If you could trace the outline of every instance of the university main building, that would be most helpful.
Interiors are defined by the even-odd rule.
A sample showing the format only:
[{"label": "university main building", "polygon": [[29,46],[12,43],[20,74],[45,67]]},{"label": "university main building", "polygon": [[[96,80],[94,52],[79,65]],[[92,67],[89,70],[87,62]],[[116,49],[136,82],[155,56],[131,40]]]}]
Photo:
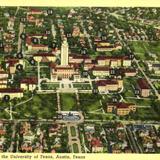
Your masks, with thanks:
[{"label": "university main building", "polygon": [[51,76],[53,80],[57,79],[58,78],[69,78],[73,76],[74,75],[78,75],[78,68],[74,65],[76,64],[73,64],[69,63],[69,49],[67,41],[67,39],[64,39],[64,40],[61,47],[61,61],[60,65],[55,65],[55,63],[52,63],[51,66],[52,76]]}]

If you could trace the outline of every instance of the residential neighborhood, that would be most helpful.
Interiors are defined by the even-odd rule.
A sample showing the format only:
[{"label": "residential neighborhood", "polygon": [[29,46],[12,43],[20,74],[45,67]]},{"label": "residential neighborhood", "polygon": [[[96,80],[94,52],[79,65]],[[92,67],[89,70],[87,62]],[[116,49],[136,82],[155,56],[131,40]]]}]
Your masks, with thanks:
[{"label": "residential neighborhood", "polygon": [[160,8],[155,8],[131,7],[133,8],[108,7],[1,7],[0,10],[0,152],[45,153],[145,153],[160,153],[160,46]]}]

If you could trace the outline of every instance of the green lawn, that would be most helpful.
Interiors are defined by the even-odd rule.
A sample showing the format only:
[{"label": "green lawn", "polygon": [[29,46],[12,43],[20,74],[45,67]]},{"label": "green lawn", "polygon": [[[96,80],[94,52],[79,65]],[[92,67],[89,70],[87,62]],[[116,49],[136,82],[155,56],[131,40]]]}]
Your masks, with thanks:
[{"label": "green lawn", "polygon": [[124,89],[123,93],[124,91],[124,96],[127,97],[135,97],[133,86],[135,86],[136,81],[135,83],[136,79],[135,81],[132,77],[132,79],[130,78],[125,78],[124,81]]},{"label": "green lawn", "polygon": [[[110,113],[102,114],[91,113],[87,113],[86,115],[87,119],[98,120],[111,120],[115,117],[116,117],[115,115]],[[116,119],[117,118],[115,118],[115,119]]]},{"label": "green lawn", "polygon": [[79,94],[80,96],[80,105],[83,110],[87,111],[91,112],[89,111],[94,111],[101,108],[102,107],[100,103],[100,101],[101,97],[93,94]]},{"label": "green lawn", "polygon": [[79,153],[78,146],[75,142],[73,145],[73,152],[75,153]]},{"label": "green lawn", "polygon": [[154,82],[154,84],[156,88],[156,89],[160,90],[160,82]]},{"label": "green lawn", "polygon": [[96,110],[97,109],[101,108],[100,101],[98,100],[94,102],[88,106],[89,110],[92,111]]},{"label": "green lawn", "polygon": [[74,94],[63,93],[65,94],[61,94],[61,100],[62,108],[64,111],[68,111],[75,110],[76,104],[76,98]]},{"label": "green lawn", "polygon": [[[0,119],[9,119],[10,118],[9,112],[5,111],[5,109],[9,109],[11,103],[11,106],[13,106],[13,99],[10,102],[5,102],[2,99],[0,99]],[[10,102],[12,102],[10,103]],[[17,101],[18,101],[18,100]]]},{"label": "green lawn", "polygon": [[37,68],[35,67],[29,66],[31,67],[26,67],[25,70],[26,76],[37,76],[38,74]]},{"label": "green lawn", "polygon": [[126,101],[130,103],[135,103],[136,105],[145,106],[150,106],[151,104],[151,100],[149,99],[135,99],[129,98],[125,98]]},{"label": "green lawn", "polygon": [[149,42],[139,41],[135,41],[130,43],[132,44],[136,54],[140,59],[145,60],[149,60],[152,58],[147,54],[146,53],[147,51],[148,53],[148,51],[152,53],[157,55],[157,56],[160,61],[160,41],[154,42]]},{"label": "green lawn", "polygon": [[159,114],[156,112],[155,112],[153,108],[138,108],[136,113],[135,113],[138,118],[138,119],[145,120],[154,120],[157,119],[155,120],[160,120]]},{"label": "green lawn", "polygon": [[0,115],[0,119],[9,119],[10,117],[10,115],[8,113],[3,110],[3,112],[1,109]]},{"label": "green lawn", "polygon": [[50,79],[50,70],[47,66],[47,68],[40,68],[40,77],[42,78],[46,78]]},{"label": "green lawn", "polygon": [[18,106],[13,109],[15,113],[13,115],[14,118],[29,118],[34,117],[38,119],[42,118],[46,119],[50,119],[54,117],[56,115],[57,105],[56,94],[37,94],[36,96],[35,94],[32,100]]},{"label": "green lawn", "polygon": [[89,83],[73,83],[73,87],[76,88],[80,89],[81,90],[91,90],[91,87]]},{"label": "green lawn", "polygon": [[152,52],[157,54],[157,56],[160,56],[160,41],[156,41],[158,42],[150,42],[149,44],[149,48]]},{"label": "green lawn", "polygon": [[[40,34],[44,32],[45,30],[45,28],[43,27],[36,27],[33,25],[29,26],[28,25],[25,29],[25,32],[31,34]],[[37,16],[36,15],[36,17],[37,17]]]},{"label": "green lawn", "polygon": [[136,53],[144,53],[142,55],[142,57],[145,52],[145,49],[143,45],[147,44],[145,43],[147,42],[137,41],[133,41],[135,42],[131,42]]},{"label": "green lawn", "polygon": [[[133,47],[135,51],[135,53],[139,58],[140,59],[145,60],[150,59],[149,55],[148,57],[146,53],[148,49],[148,43],[147,42],[139,41],[134,41],[136,42],[132,42]],[[150,49],[149,50],[150,52]]]},{"label": "green lawn", "polygon": [[71,126],[70,130],[71,128],[71,136],[74,137],[76,136],[76,130],[74,126]]},{"label": "green lawn", "polygon": [[45,67],[43,66],[48,67],[49,67],[49,63],[47,62],[40,62],[40,66]]},{"label": "green lawn", "polygon": [[59,83],[42,83],[41,86],[42,90],[54,90],[58,88],[59,88]]}]

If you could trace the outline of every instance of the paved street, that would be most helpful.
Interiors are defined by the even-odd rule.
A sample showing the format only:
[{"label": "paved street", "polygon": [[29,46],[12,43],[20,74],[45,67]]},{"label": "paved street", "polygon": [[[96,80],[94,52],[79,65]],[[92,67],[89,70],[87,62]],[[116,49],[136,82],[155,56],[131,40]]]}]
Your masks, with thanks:
[{"label": "paved street", "polygon": [[57,92],[57,102],[58,112],[62,111],[61,110],[61,103],[60,98],[60,94],[57,90],[56,94]]},{"label": "paved street", "polygon": [[18,41],[18,53],[22,51],[22,40],[20,36],[23,32],[24,30],[24,24],[20,22],[19,28]]},{"label": "paved street", "polygon": [[135,138],[133,134],[128,127],[127,129],[126,127],[126,133],[128,136],[131,142],[130,142],[132,145],[135,153],[141,153],[141,152],[138,147],[135,139],[133,138]]},{"label": "paved street", "polygon": [[15,144],[14,140],[16,133],[16,129],[17,121],[14,121],[14,123],[12,127],[13,132],[12,133],[12,140],[10,145],[9,152],[13,152],[14,150],[14,144]]}]

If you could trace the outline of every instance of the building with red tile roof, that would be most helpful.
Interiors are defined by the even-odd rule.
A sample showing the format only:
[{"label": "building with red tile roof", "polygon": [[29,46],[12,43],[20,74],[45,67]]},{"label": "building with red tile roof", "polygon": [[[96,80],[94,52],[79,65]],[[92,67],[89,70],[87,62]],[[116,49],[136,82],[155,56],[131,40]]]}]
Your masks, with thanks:
[{"label": "building with red tile roof", "polygon": [[3,79],[7,79],[8,77],[8,73],[5,71],[0,69],[0,80]]},{"label": "building with red tile roof", "polygon": [[32,90],[36,89],[38,82],[38,81],[37,77],[26,77],[28,78],[23,78],[20,82],[20,86],[22,89],[27,90],[34,91]]},{"label": "building with red tile roof", "polygon": [[107,112],[110,113],[114,113],[120,116],[124,116],[129,114],[131,112],[135,112],[136,110],[136,105],[132,103],[129,103],[119,102],[117,103],[108,103],[107,106]]},{"label": "building with red tile roof", "polygon": [[52,65],[53,68],[51,68],[51,72],[52,74],[56,74],[58,76],[56,77],[63,78],[70,78],[74,75],[79,73],[77,68],[76,68],[73,66],[68,66],[70,65],[66,66],[58,66]]},{"label": "building with red tile roof", "polygon": [[119,79],[109,79],[105,80],[99,80],[96,82],[96,86],[98,87],[99,92],[103,92],[101,93],[105,92],[114,91],[118,91],[119,88],[120,90],[123,86],[123,80]]},{"label": "building with red tile roof", "polygon": [[35,61],[40,62],[55,62],[56,60],[56,56],[54,54],[46,52],[47,53],[43,52],[42,53],[40,52],[35,54],[34,53],[33,57]]},{"label": "building with red tile roof", "polygon": [[132,77],[136,76],[137,72],[138,71],[134,68],[120,68],[120,73],[125,76],[130,77]]},{"label": "building with red tile roof", "polygon": [[38,44],[33,44],[28,46],[28,50],[41,51],[48,51],[49,50],[48,45]]},{"label": "building with red tile roof", "polygon": [[7,86],[8,76],[9,76],[7,72],[2,69],[0,65],[0,88],[7,88]]},{"label": "building with red tile roof", "polygon": [[94,66],[91,70],[93,75],[97,77],[98,76],[99,77],[103,77],[111,75],[110,74],[110,68],[107,66]]},{"label": "building with red tile roof", "polygon": [[91,142],[90,143],[92,151],[92,153],[97,152],[103,152],[103,148],[104,150],[102,142],[99,138],[92,138]]},{"label": "building with red tile roof", "polygon": [[27,12],[28,15],[32,14],[30,15],[39,15],[43,14],[43,11],[39,9],[33,8],[31,9]]},{"label": "building with red tile roof", "polygon": [[22,98],[23,96],[23,89],[19,88],[0,88],[0,98],[3,98],[5,95],[9,95],[11,99],[12,98]]},{"label": "building with red tile roof", "polygon": [[140,92],[140,95],[143,97],[148,97],[150,94],[150,86],[147,81],[146,79],[141,78],[137,80],[138,88]]},{"label": "building with red tile roof", "polygon": [[81,62],[88,63],[92,63],[92,60],[90,56],[88,55],[74,54],[70,54],[69,57],[69,62],[72,63],[83,63]]},{"label": "building with red tile roof", "polygon": [[49,47],[48,49],[48,45],[38,44],[33,44],[32,42],[32,38],[34,38],[41,39],[39,38],[47,39],[47,35],[45,34],[28,34],[26,40],[26,45],[28,48],[28,50],[34,50],[39,51],[40,50],[44,51],[48,51]]},{"label": "building with red tile roof", "polygon": [[98,65],[106,66],[115,67],[123,67],[121,66],[127,67],[131,66],[131,59],[127,56],[97,56],[96,58]]},{"label": "building with red tile roof", "polygon": [[110,51],[122,49],[122,48],[121,44],[117,43],[116,44],[112,44],[108,42],[104,41],[97,41],[95,42],[96,46],[96,51],[102,52],[106,51]]},{"label": "building with red tile roof", "polygon": [[27,152],[32,152],[33,149],[31,145],[30,145],[25,144],[21,146],[21,150]]},{"label": "building with red tile roof", "polygon": [[0,136],[4,136],[6,134],[6,130],[4,129],[0,129]]},{"label": "building with red tile roof", "polygon": [[16,68],[17,65],[20,64],[23,66],[24,66],[24,62],[23,59],[19,59],[7,57],[5,59],[7,69],[8,69],[10,74],[15,74]]}]

